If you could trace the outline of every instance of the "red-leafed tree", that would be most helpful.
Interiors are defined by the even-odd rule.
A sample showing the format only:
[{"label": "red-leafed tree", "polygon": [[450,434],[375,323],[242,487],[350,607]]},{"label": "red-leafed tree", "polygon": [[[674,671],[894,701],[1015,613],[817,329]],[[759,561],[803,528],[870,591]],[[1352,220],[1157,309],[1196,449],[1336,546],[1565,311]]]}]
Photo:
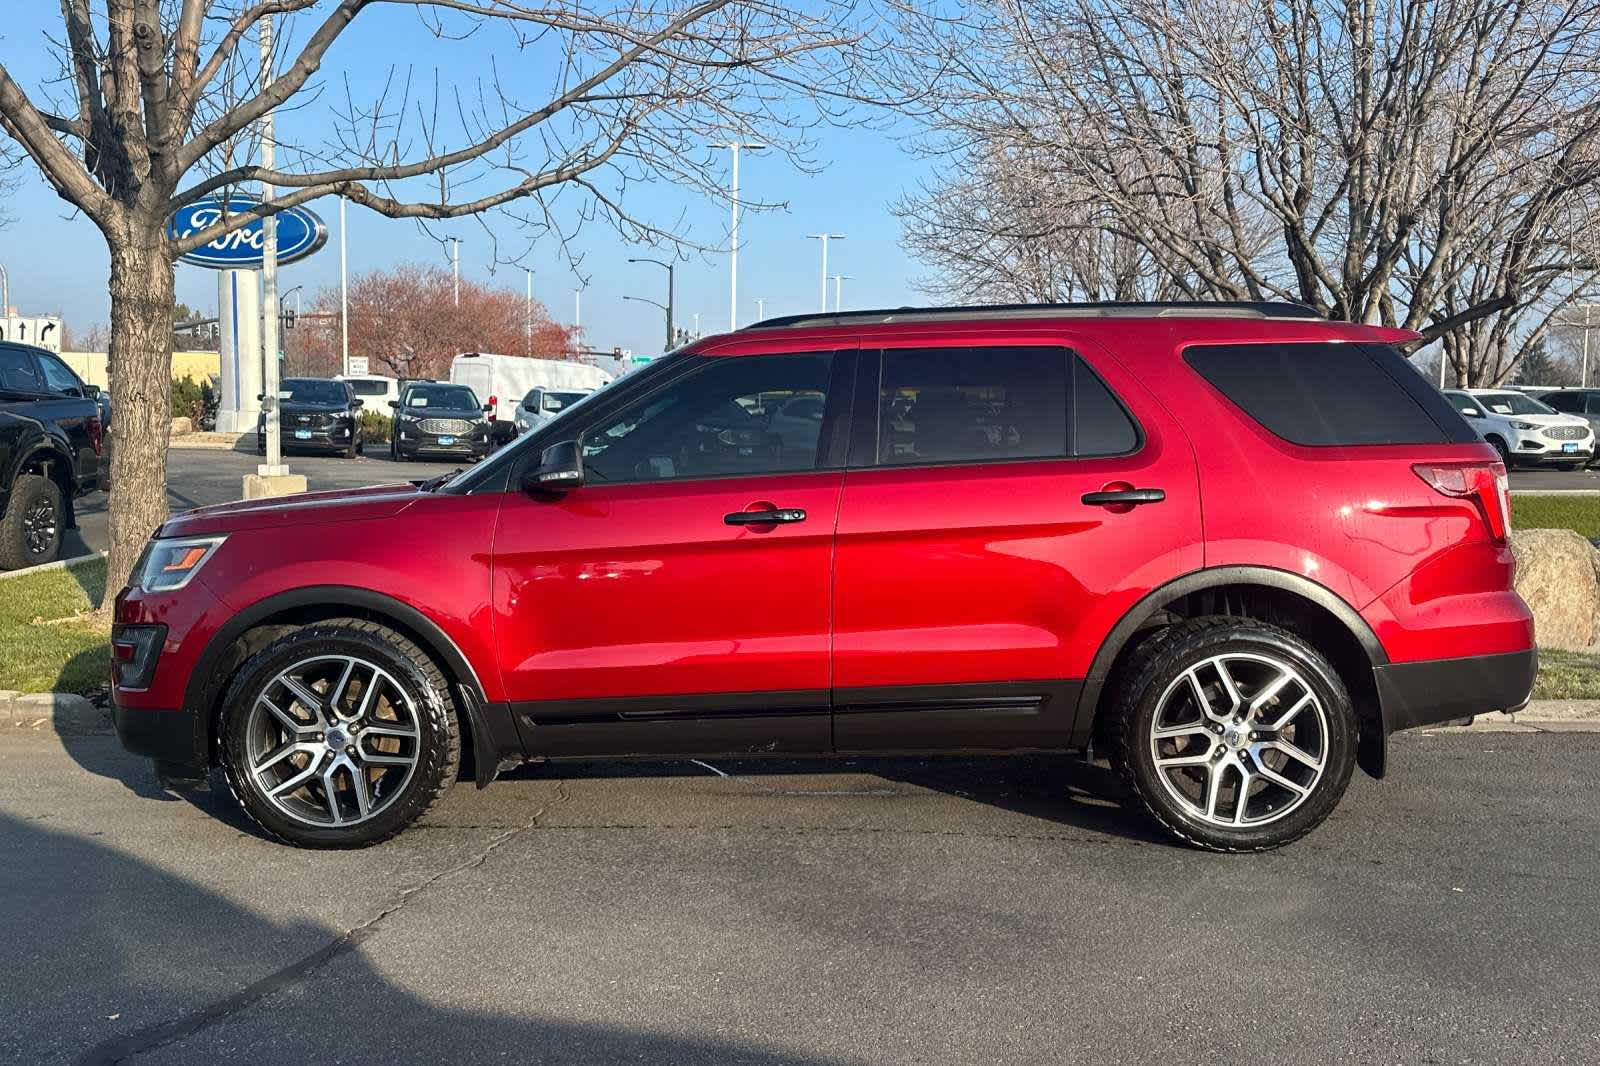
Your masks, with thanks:
[{"label": "red-leafed tree", "polygon": [[[545,306],[535,299],[530,309],[524,293],[462,278],[457,301],[451,272],[440,267],[405,264],[356,276],[349,285],[349,354],[366,357],[373,372],[398,377],[447,377],[452,357],[467,350],[555,359],[576,358],[577,331],[552,320]],[[313,301],[316,316],[305,323],[306,372],[331,372],[340,365],[339,292],[336,285],[320,291]]]}]

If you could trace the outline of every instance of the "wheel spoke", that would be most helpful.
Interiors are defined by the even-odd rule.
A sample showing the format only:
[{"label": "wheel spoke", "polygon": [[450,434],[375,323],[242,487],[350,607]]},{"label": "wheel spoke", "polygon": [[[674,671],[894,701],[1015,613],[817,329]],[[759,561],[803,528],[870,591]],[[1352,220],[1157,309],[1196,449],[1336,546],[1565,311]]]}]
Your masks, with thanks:
[{"label": "wheel spoke", "polygon": [[408,739],[416,738],[418,734],[416,730],[401,723],[393,723],[383,720],[375,720],[373,724],[362,726],[362,735],[370,735],[385,736]]},{"label": "wheel spoke", "polygon": [[1243,703],[1242,697],[1228,669],[1224,659],[1220,658],[1214,661],[1213,665],[1219,677],[1225,692],[1231,702],[1227,714],[1237,713]]},{"label": "wheel spoke", "polygon": [[1274,699],[1284,687],[1294,680],[1294,675],[1288,671],[1281,671],[1274,679],[1257,692],[1248,705],[1247,716],[1253,716],[1259,712],[1261,708]]},{"label": "wheel spoke", "polygon": [[1181,725],[1171,726],[1154,729],[1151,734],[1153,738],[1158,740],[1184,737],[1194,735],[1208,735],[1210,731],[1204,723],[1195,722]]},{"label": "wheel spoke", "polygon": [[1155,761],[1157,767],[1164,770],[1193,766],[1203,765],[1211,761],[1210,753],[1201,753],[1203,754],[1175,756],[1162,758],[1158,757]]},{"label": "wheel spoke", "polygon": [[361,760],[368,764],[379,766],[411,766],[416,761],[412,757],[379,752],[375,753],[363,750],[357,753]]},{"label": "wheel spoke", "polygon": [[352,782],[352,788],[360,817],[365,818],[370,813],[371,804],[365,768],[360,766],[352,766],[350,774]]},{"label": "wheel spoke", "polygon": [[303,785],[317,774],[321,759],[317,754],[313,753],[309,763],[301,772],[286,779],[269,790],[268,795],[275,798],[294,791]]},{"label": "wheel spoke", "polygon": [[1314,697],[1309,690],[1303,696],[1286,710],[1283,715],[1266,726],[1267,730],[1276,731],[1284,729],[1296,717],[1309,706],[1315,703]]},{"label": "wheel spoke", "polygon": [[336,790],[334,785],[333,774],[347,763],[342,757],[330,761],[328,766],[321,775],[325,801],[332,821],[336,825],[342,824],[344,820],[340,809]]},{"label": "wheel spoke", "polygon": [[1241,779],[1237,796],[1236,795],[1232,821],[1234,825],[1242,825],[1247,811],[1249,793],[1252,782],[1252,776],[1241,759],[1239,766]]},{"label": "wheel spoke", "polygon": [[318,724],[302,722],[272,702],[264,693],[258,700],[259,704],[267,709],[291,734],[299,736],[315,732],[319,729]]},{"label": "wheel spoke", "polygon": [[319,719],[325,719],[325,706],[321,697],[298,680],[286,674],[281,677],[282,684],[294,695],[296,701],[309,712]]},{"label": "wheel spoke", "polygon": [[1222,786],[1223,764],[1219,761],[1211,764],[1207,769],[1206,788],[1206,818],[1215,819],[1217,815],[1217,808]]},{"label": "wheel spoke", "polygon": [[334,716],[343,720],[355,720],[352,718],[346,718],[341,712],[341,703],[345,695],[356,665],[356,660],[352,659],[347,660],[338,682],[329,688],[327,703]]},{"label": "wheel spoke", "polygon": [[1322,770],[1322,761],[1295,745],[1285,740],[1280,739],[1265,742],[1260,745],[1261,749],[1278,751],[1314,770],[1318,771]]},{"label": "wheel spoke", "polygon": [[265,772],[293,754],[314,750],[314,746],[293,741],[285,743],[267,754],[263,759],[255,764],[253,768],[257,774]]},{"label": "wheel spoke", "polygon": [[370,714],[382,675],[375,667],[368,683],[363,690],[360,705],[355,712],[351,720],[357,722],[365,720]]},{"label": "wheel spoke", "polygon": [[1297,783],[1266,766],[1263,762],[1257,760],[1256,766],[1258,775],[1302,797],[1308,794],[1310,789]]}]

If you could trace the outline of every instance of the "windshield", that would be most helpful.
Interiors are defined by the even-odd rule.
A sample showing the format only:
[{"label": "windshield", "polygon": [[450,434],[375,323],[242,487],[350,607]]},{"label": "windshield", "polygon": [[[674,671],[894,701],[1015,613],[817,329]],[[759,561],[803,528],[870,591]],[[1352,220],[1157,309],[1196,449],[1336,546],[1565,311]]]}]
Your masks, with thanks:
[{"label": "windshield", "polygon": [[1510,392],[1497,392],[1476,395],[1472,397],[1489,410],[1497,414],[1534,415],[1547,415],[1556,413],[1552,408],[1522,393]]},{"label": "windshield", "polygon": [[282,383],[280,394],[281,398],[293,402],[321,404],[343,404],[347,402],[348,396],[345,385],[340,382],[318,379],[288,379]]},{"label": "windshield", "polygon": [[411,387],[405,395],[404,406],[408,408],[436,408],[454,410],[478,410],[480,406],[475,394],[472,390],[464,386],[452,385],[427,385]]}]

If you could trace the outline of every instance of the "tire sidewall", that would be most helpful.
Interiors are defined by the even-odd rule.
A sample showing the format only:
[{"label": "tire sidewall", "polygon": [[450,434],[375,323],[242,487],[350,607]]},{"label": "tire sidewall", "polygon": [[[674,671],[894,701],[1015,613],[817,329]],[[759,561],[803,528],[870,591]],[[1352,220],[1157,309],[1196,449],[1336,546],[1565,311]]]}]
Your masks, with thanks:
[{"label": "tire sidewall", "polygon": [[[1243,623],[1197,634],[1157,653],[1133,682],[1135,700],[1126,724],[1125,767],[1142,801],[1163,824],[1185,838],[1208,847],[1224,850],[1266,850],[1292,841],[1316,827],[1331,813],[1346,789],[1355,764],[1359,726],[1345,686],[1328,662],[1305,642],[1285,631]],[[1150,730],[1162,695],[1183,670],[1208,657],[1232,653],[1261,654],[1289,662],[1315,691],[1323,706],[1328,722],[1328,760],[1311,796],[1284,817],[1255,828],[1226,829],[1198,821],[1169,795],[1154,764],[1149,745]]]},{"label": "tire sidewall", "polygon": [[[17,568],[39,565],[53,561],[59,556],[63,535],[65,512],[60,488],[50,479],[35,475],[23,475],[16,478],[3,520],[3,533],[8,542],[3,547],[3,555],[16,563]],[[49,503],[54,515],[54,539],[43,553],[34,553],[28,547],[25,523],[28,512],[41,503]]]},{"label": "tire sidewall", "polygon": [[[221,759],[231,790],[253,819],[271,834],[305,848],[360,848],[389,838],[408,826],[431,804],[454,777],[458,754],[454,736],[455,724],[443,680],[431,663],[416,661],[373,632],[349,627],[315,625],[283,637],[249,659],[232,682],[224,699],[221,726]],[[400,797],[377,816],[354,826],[329,828],[306,825],[277,810],[246,769],[246,732],[252,706],[265,685],[284,669],[310,657],[349,654],[380,664],[405,691],[417,711],[421,757]]]}]

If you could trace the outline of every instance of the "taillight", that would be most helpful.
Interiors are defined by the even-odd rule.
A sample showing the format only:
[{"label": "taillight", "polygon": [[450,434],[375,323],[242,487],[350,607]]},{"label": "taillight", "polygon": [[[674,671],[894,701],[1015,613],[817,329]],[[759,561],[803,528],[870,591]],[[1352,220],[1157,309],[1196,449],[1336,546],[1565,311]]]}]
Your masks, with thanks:
[{"label": "taillight", "polygon": [[98,456],[102,454],[103,440],[103,430],[100,418],[96,415],[91,417],[87,421],[87,430],[94,453]]},{"label": "taillight", "polygon": [[1419,477],[1437,492],[1447,496],[1474,499],[1491,534],[1498,541],[1507,537],[1510,526],[1509,485],[1505,465],[1499,462],[1469,463],[1436,463],[1416,464],[1412,467]]},{"label": "taillight", "polygon": [[497,414],[498,408],[498,401],[496,396],[491,395],[488,400],[488,403],[491,409],[490,414],[493,415]]}]

